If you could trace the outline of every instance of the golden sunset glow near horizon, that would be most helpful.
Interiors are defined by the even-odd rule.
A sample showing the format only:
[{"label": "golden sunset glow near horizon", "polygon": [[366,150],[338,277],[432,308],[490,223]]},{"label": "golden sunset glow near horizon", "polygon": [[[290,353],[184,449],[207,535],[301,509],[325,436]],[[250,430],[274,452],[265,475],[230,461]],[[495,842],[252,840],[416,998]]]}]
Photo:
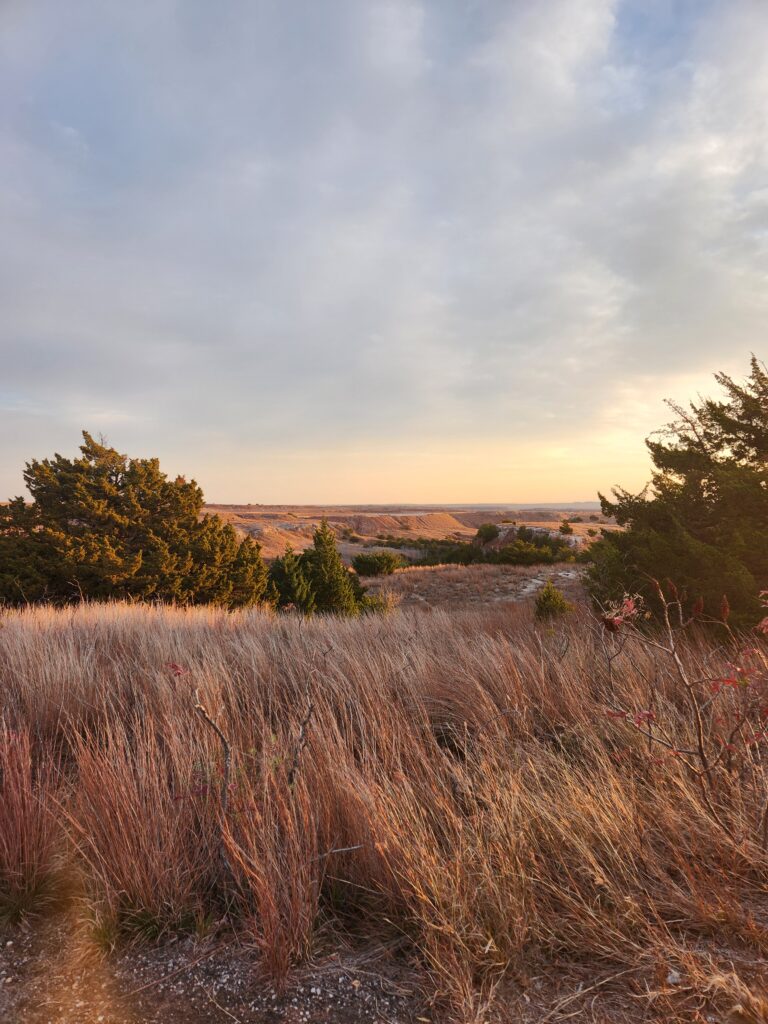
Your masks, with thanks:
[{"label": "golden sunset glow near horizon", "polygon": [[[489,504],[593,502],[616,485],[638,492],[651,478],[651,465],[643,439],[674,417],[662,397],[648,401],[635,389],[618,387],[615,407],[604,409],[599,424],[591,423],[545,443],[534,436],[510,440],[496,437],[450,441],[437,439],[409,442],[396,446],[385,442],[351,443],[334,448],[316,447],[244,455],[233,462],[224,461],[198,480],[211,503],[257,504]],[[668,397],[683,404],[700,395],[718,394],[718,388],[711,375],[673,379]],[[736,377],[742,376],[745,361],[724,363]]]},{"label": "golden sunset glow near horizon", "polygon": [[662,401],[717,394],[713,372],[744,376],[751,351],[764,359],[768,261],[765,226],[768,167],[768,6],[749,1],[573,0],[429,4],[412,0],[326,3],[132,4],[11,0],[0,7],[0,276],[4,308],[0,330],[0,500],[22,493],[25,461],[75,453],[84,428],[131,456],[158,456],[165,472],[196,478],[210,503],[315,504],[457,504],[591,501],[617,484],[637,491],[651,475],[643,438],[671,418]]}]

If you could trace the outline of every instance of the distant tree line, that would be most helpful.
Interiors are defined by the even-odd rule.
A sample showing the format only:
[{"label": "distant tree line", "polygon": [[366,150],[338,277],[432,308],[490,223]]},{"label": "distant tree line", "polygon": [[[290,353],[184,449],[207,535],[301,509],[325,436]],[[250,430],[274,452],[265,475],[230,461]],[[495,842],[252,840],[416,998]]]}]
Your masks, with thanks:
[{"label": "distant tree line", "polygon": [[566,540],[559,536],[537,531],[525,526],[510,529],[505,535],[505,542],[495,547],[490,547],[491,533],[480,526],[479,536],[471,541],[454,541],[419,539],[410,543],[420,549],[420,555],[412,562],[416,565],[427,566],[439,564],[458,564],[462,565],[481,564],[521,565],[547,564],[575,560],[574,550]]}]

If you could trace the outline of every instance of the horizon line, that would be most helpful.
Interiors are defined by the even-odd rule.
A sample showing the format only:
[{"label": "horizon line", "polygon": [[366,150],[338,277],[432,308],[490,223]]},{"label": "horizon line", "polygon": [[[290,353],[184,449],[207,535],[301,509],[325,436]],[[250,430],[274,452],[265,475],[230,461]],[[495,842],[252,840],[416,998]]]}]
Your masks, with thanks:
[{"label": "horizon line", "polygon": [[205,500],[205,506],[214,507],[288,508],[331,508],[335,507],[356,508],[463,508],[467,507],[488,508],[552,508],[582,506],[591,506],[600,507],[600,500],[584,499],[583,500],[553,501],[485,501],[450,502],[430,501],[422,502],[406,501],[402,502],[394,501],[349,502],[341,501],[319,502],[255,502],[215,501]]}]

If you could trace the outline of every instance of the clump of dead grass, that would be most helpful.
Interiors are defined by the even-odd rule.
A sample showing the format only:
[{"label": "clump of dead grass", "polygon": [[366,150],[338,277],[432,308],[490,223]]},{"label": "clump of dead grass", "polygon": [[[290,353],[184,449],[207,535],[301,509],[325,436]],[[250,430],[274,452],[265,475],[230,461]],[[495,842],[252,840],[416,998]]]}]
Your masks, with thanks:
[{"label": "clump of dead grass", "polygon": [[61,833],[56,820],[55,809],[58,790],[55,751],[49,751],[47,757],[41,757],[28,727],[11,728],[0,723],[0,920],[17,921],[27,913],[56,901],[64,882],[61,866]]}]

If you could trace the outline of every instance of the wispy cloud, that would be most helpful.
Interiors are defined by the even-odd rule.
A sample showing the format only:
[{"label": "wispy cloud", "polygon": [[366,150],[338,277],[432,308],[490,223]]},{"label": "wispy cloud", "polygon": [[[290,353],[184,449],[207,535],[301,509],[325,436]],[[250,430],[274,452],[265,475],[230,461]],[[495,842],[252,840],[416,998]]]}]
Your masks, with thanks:
[{"label": "wispy cloud", "polygon": [[[641,438],[663,415],[659,400],[702,382],[716,368],[740,369],[765,340],[768,259],[768,7],[753,0],[613,0],[418,3],[413,0],[331,0],[327,4],[122,2],[14,0],[0,7],[0,344],[2,352],[0,492],[18,492],[23,459],[73,447],[79,427],[94,424],[123,449],[160,455],[170,468],[195,472],[213,499],[338,500],[586,497],[617,479],[639,484],[645,472]],[[567,475],[546,453],[575,445]],[[470,480],[464,452],[476,453]]]}]

